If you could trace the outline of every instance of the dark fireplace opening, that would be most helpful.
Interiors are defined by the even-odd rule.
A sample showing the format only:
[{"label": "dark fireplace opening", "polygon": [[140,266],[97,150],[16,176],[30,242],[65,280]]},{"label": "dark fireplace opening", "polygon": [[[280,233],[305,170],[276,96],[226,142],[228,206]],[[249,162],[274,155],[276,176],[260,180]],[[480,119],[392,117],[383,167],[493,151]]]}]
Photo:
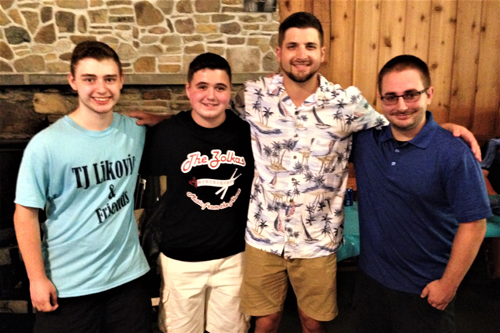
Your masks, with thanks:
[{"label": "dark fireplace opening", "polygon": [[14,199],[18,172],[24,150],[27,144],[28,140],[0,139],[0,300],[25,299],[29,299],[29,295],[28,282],[23,262],[20,257],[14,230],[13,216],[15,208]]},{"label": "dark fireplace opening", "polygon": [[[0,232],[8,234],[10,229],[13,229],[13,217],[15,206],[14,202],[16,185],[18,172],[24,150],[27,144],[27,140],[0,140]],[[0,238],[0,244],[6,241],[2,238]]]}]

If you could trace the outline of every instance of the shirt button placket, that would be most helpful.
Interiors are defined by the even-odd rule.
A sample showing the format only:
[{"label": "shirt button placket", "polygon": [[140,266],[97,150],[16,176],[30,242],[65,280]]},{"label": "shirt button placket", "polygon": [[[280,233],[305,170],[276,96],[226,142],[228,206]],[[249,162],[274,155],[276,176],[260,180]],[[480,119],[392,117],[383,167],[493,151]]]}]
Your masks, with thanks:
[{"label": "shirt button placket", "polygon": [[394,160],[391,163],[391,166],[396,166],[397,164],[397,162],[395,160],[398,160],[400,156],[400,149],[397,148],[393,151],[395,152],[394,156]]}]

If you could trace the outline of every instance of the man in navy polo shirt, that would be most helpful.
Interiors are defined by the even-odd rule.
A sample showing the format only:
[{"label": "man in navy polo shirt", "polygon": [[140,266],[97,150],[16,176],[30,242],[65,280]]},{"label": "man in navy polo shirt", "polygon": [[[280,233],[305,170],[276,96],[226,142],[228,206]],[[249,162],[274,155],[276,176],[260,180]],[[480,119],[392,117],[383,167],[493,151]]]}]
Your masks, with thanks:
[{"label": "man in navy polo shirt", "polygon": [[416,56],[402,55],[392,59],[381,70],[378,78],[379,94],[384,115],[390,121],[390,126],[358,132],[355,138],[353,154],[358,189],[361,247],[359,262],[360,272],[357,281],[354,302],[353,329],[357,332],[450,332],[455,330],[454,309],[454,298],[458,287],[476,256],[485,233],[486,219],[491,213],[480,166],[467,145],[435,122],[431,112],[426,110],[434,94],[427,65]]}]

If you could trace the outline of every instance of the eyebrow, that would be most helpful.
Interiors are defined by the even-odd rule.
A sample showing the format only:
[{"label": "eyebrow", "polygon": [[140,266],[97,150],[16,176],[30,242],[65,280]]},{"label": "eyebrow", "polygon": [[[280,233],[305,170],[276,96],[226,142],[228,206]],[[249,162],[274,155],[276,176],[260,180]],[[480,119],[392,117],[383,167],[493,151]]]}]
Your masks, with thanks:
[{"label": "eyebrow", "polygon": [[[205,85],[209,85],[209,83],[205,82],[202,81],[202,82],[195,83],[197,84],[195,86]],[[222,83],[216,83],[215,86],[220,86],[218,87],[222,86],[227,88],[228,86],[226,84]]]},{"label": "eyebrow", "polygon": [[[286,46],[293,46],[301,44],[302,43],[294,42],[296,41],[291,41],[287,43],[286,42]],[[303,45],[310,46],[318,46],[319,44],[315,42],[306,42],[302,44],[305,44]]]},{"label": "eyebrow", "polygon": [[[420,91],[417,89],[408,89],[410,90],[406,90],[402,93],[404,94],[409,93],[416,92]],[[388,92],[383,95],[383,96],[390,95],[398,95],[394,92]]]},{"label": "eyebrow", "polygon": [[[84,78],[97,78],[98,76],[94,74],[81,74],[81,77]],[[107,75],[102,76],[106,79],[112,78],[116,78],[119,76],[116,74],[111,74]]]}]

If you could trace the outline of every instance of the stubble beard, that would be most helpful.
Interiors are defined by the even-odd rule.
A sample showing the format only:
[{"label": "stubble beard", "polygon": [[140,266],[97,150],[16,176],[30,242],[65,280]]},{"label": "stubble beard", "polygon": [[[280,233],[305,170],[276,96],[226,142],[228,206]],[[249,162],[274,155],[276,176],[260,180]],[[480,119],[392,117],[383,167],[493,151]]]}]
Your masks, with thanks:
[{"label": "stubble beard", "polygon": [[297,83],[303,83],[308,81],[315,76],[318,72],[319,68],[314,71],[311,71],[303,76],[298,76],[296,75],[290,71],[285,70],[283,66],[281,66],[281,69],[284,74],[293,81]]}]

